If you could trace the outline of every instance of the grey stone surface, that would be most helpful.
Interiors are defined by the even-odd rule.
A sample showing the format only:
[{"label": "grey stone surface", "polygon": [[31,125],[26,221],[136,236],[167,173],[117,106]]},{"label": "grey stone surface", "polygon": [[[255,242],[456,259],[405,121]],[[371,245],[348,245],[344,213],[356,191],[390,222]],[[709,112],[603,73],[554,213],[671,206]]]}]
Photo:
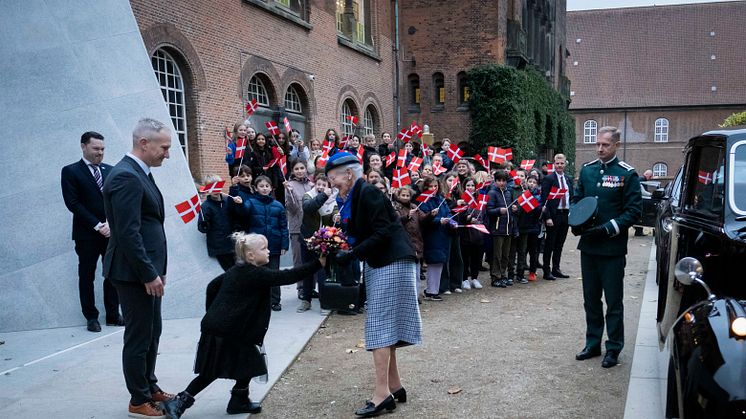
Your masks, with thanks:
[{"label": "grey stone surface", "polygon": [[[106,137],[106,163],[116,164],[131,146],[131,130],[139,118],[151,117],[170,124],[170,119],[129,3],[125,0],[7,0],[0,3],[0,120],[5,134],[0,144],[0,162],[5,174],[0,192],[4,205],[0,206],[0,273],[0,332],[80,325],[84,323],[79,307],[77,287],[77,260],[70,237],[72,216],[65,208],[60,190],[60,168],[80,159],[79,136],[90,129],[100,132]],[[174,135],[171,157],[161,168],[154,169],[154,176],[164,196],[169,254],[168,285],[162,313],[166,318],[193,317],[202,311],[204,285],[221,271],[216,262],[207,257],[203,236],[197,232],[195,223],[183,224],[173,206],[193,196],[196,191],[183,154]],[[101,300],[101,281],[98,277],[96,286],[99,310],[103,311]]]}]

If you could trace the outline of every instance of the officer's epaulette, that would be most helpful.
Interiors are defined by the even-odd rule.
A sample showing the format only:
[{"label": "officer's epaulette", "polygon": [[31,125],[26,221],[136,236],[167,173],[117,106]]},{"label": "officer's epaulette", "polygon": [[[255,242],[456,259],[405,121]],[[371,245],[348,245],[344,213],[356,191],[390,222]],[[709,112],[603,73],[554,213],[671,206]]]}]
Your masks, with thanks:
[{"label": "officer's epaulette", "polygon": [[620,166],[628,171],[633,171],[634,169],[635,168],[629,165],[629,164],[625,162],[620,160],[618,164]]},{"label": "officer's epaulette", "polygon": [[595,160],[584,163],[583,167],[584,166],[589,166],[599,161],[599,159],[595,159]]}]

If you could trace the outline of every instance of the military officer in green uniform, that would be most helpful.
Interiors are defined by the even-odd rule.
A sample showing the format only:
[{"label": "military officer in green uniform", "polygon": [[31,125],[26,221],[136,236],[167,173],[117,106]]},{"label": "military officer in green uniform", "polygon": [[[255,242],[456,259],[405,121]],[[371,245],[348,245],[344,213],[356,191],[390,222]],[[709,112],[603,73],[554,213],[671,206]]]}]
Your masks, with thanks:
[{"label": "military officer in green uniform", "polygon": [[581,253],[581,268],[587,331],[585,348],[575,356],[578,361],[600,356],[604,322],[603,305],[601,299],[603,293],[607,304],[606,321],[607,337],[606,352],[601,365],[606,369],[617,365],[619,356],[624,344],[623,307],[623,283],[627,249],[628,229],[640,218],[642,202],[639,178],[633,167],[618,159],[616,152],[620,142],[620,131],[615,127],[601,127],[598,132],[596,144],[598,159],[584,164],[580,172],[573,200],[576,202],[585,197],[594,196],[598,199],[598,211],[592,227],[580,232],[575,226],[572,233],[581,235],[578,246]]}]

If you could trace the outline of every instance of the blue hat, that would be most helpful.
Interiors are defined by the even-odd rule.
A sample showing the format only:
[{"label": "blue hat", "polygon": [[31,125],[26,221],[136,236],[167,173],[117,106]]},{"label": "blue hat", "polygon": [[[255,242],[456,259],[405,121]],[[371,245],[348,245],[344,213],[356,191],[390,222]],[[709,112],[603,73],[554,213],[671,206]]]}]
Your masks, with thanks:
[{"label": "blue hat", "polygon": [[331,156],[327,162],[325,169],[325,173],[328,174],[332,170],[336,168],[352,164],[361,164],[357,157],[348,152],[341,151]]}]

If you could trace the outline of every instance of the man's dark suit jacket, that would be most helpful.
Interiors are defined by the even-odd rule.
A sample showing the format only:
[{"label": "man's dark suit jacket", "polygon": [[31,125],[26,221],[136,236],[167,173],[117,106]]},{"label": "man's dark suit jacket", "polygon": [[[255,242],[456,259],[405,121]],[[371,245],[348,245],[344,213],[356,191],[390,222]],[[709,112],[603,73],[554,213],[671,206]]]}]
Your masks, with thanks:
[{"label": "man's dark suit jacket", "polygon": [[164,217],[163,197],[155,184],[134,159],[126,155],[111,171],[104,184],[104,204],[111,234],[103,265],[104,277],[114,280],[146,283],[166,274],[167,258],[166,235],[163,227]]},{"label": "man's dark suit jacket", "polygon": [[[77,162],[63,167],[61,173],[61,185],[63,198],[66,206],[73,214],[72,240],[85,240],[98,239],[104,236],[93,229],[99,222],[104,223],[106,219],[102,194],[94,177],[85,162],[81,159]],[[101,163],[99,166],[103,181],[107,178],[113,166]]]},{"label": "man's dark suit jacket", "polygon": [[[547,201],[551,188],[554,187],[560,188],[558,175],[555,173],[551,173],[543,178],[541,185],[541,196],[542,200],[545,204],[545,210],[542,216],[543,220],[556,218],[557,211],[561,198],[551,200]],[[567,206],[568,210],[573,197],[574,192],[573,183],[573,179],[565,173],[565,179],[569,193],[568,197]]]}]

